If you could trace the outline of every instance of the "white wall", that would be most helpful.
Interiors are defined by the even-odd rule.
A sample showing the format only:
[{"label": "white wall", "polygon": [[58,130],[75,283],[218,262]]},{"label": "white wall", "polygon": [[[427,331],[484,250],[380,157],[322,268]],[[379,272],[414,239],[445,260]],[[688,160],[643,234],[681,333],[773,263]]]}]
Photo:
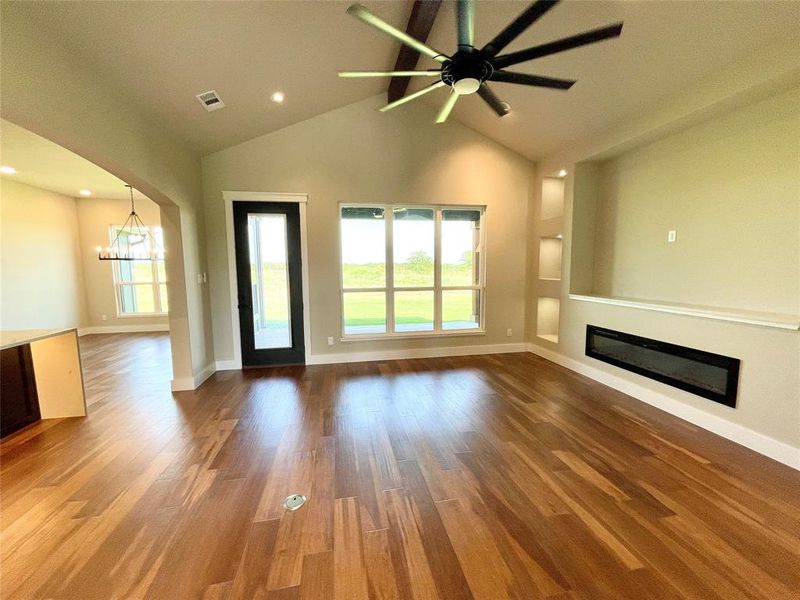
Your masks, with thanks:
[{"label": "white wall", "polygon": [[75,202],[72,198],[15,182],[8,178],[1,178],[0,186],[0,329],[9,330],[72,327],[82,326],[86,321],[83,271],[79,245],[79,232]]},{"label": "white wall", "polygon": [[[109,245],[109,226],[114,225],[121,225],[130,211],[129,200],[109,199],[91,197],[76,199],[78,222],[80,231],[82,260],[86,291],[86,325],[90,327],[166,327],[168,323],[168,316],[143,316],[135,315],[117,316],[117,301],[113,277],[113,262],[98,260],[95,247]],[[147,226],[160,226],[160,211],[158,205],[146,199],[141,199],[136,201],[136,212]]]},{"label": "white wall", "polygon": [[[800,221],[798,198],[800,187],[800,87],[744,107],[601,163],[599,176],[593,294],[639,298],[780,313],[800,313],[800,254],[786,251],[797,244]],[[677,230],[677,241],[667,243],[667,230]]]},{"label": "white wall", "polygon": [[196,283],[196,275],[205,271],[205,235],[201,206],[202,182],[200,159],[197,153],[171,133],[168,123],[159,123],[146,108],[132,104],[130,99],[110,86],[107,78],[71,53],[69,48],[43,36],[35,23],[12,11],[3,11],[3,21],[1,77],[3,93],[2,117],[62,146],[89,160],[130,184],[162,207],[162,225],[173,249],[166,261],[170,299],[170,326],[174,384],[176,388],[192,388],[212,361],[208,288]]},{"label": "white wall", "polygon": [[[584,199],[593,184],[602,190],[602,170],[593,166],[582,180],[573,180],[575,164],[618,144],[623,135],[612,131],[603,138],[581,141],[572,148],[544,161],[542,173],[567,168],[563,280],[561,284],[560,336],[557,345],[538,339],[530,327],[536,304],[535,293],[529,297],[528,339],[536,348],[574,368],[587,370],[639,397],[792,464],[800,466],[800,336],[798,332],[578,301],[568,297],[569,281],[574,273],[581,289],[592,287],[586,276],[596,264],[613,266],[611,292],[650,296],[672,301],[798,313],[800,230],[800,106],[797,83],[764,85],[718,101],[716,111],[704,104],[705,123],[689,117],[687,126],[676,128],[667,120],[654,129],[664,134],[653,144],[653,132],[638,133],[649,142],[639,148],[627,142],[624,155],[611,166],[617,198],[614,215],[606,211],[599,236],[614,236],[611,244],[599,239],[599,255],[588,251],[585,237],[592,236],[588,221],[594,216],[573,214],[574,198]],[[739,358],[741,363],[738,405],[733,409],[585,357],[585,325],[592,324]],[[670,249],[665,240],[668,228],[678,228],[678,243]],[[687,114],[680,105],[671,117],[677,124]],[[541,228],[535,216],[531,219],[533,240]],[[538,197],[531,210],[538,213]]]},{"label": "white wall", "polygon": [[[234,355],[231,322],[223,190],[309,193],[308,218],[311,325],[311,347],[306,353],[316,355],[459,346],[522,343],[524,336],[526,214],[534,167],[532,163],[456,122],[435,126],[433,110],[423,103],[411,104],[385,114],[377,112],[384,98],[375,97],[336,110],[203,158],[203,168],[216,361],[231,360]],[[338,204],[343,202],[374,203],[486,204],[487,252],[486,336],[340,343],[340,300],[339,291]],[[333,335],[337,345],[329,348],[325,339]],[[506,329],[512,329],[512,337],[506,337]]]}]

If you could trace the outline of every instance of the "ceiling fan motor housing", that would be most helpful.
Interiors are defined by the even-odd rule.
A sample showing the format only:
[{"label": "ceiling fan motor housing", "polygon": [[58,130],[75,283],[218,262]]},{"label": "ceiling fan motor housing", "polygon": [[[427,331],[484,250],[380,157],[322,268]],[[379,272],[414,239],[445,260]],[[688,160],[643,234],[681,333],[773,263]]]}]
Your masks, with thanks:
[{"label": "ceiling fan motor housing", "polygon": [[443,64],[441,77],[443,82],[452,87],[457,94],[464,95],[476,92],[482,83],[490,78],[494,70],[490,62],[482,57],[480,52],[473,49],[467,51],[460,49],[452,58]]}]

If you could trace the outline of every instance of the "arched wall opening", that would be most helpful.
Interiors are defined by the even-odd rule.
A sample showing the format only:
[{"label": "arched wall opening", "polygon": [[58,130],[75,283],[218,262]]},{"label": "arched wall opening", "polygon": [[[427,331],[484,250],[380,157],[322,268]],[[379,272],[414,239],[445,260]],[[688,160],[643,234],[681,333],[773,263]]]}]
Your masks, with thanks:
[{"label": "arched wall opening", "polygon": [[[107,161],[102,165],[66,146],[59,140],[43,135],[44,131],[31,128],[28,122],[23,128],[88,160],[104,170],[132,186],[136,190],[153,200],[159,207],[166,248],[165,263],[167,274],[167,285],[170,308],[168,313],[173,374],[173,389],[183,389],[195,387],[187,382],[193,381],[191,353],[191,334],[189,326],[186,272],[184,264],[185,251],[183,241],[181,210],[170,198],[126,168],[109,165]],[[22,125],[6,118],[6,122]]]},{"label": "arched wall opening", "polygon": [[2,89],[0,116],[79,155],[133,186],[160,206],[165,237],[170,239],[169,257],[166,264],[170,298],[170,323],[173,358],[173,389],[194,389],[214,370],[213,345],[211,335],[208,285],[197,282],[206,271],[205,240],[202,210],[202,174],[199,154],[169,130],[169,124],[159,122],[146,108],[135,104],[114,86],[113,77],[80,60],[53,36],[43,35],[35,13],[4,3],[0,8],[3,30],[0,46],[3,60],[0,64],[0,85]]}]

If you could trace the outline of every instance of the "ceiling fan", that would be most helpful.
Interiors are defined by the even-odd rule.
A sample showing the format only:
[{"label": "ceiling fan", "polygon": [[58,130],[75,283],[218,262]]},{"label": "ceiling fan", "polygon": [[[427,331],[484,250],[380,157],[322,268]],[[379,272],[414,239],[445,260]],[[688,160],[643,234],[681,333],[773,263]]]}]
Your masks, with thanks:
[{"label": "ceiling fan", "polygon": [[480,50],[474,46],[474,26],[475,0],[457,0],[456,11],[458,49],[452,56],[448,56],[387,23],[359,4],[354,4],[347,9],[347,13],[440,63],[441,69],[403,71],[341,71],[338,76],[348,78],[371,77],[437,77],[436,82],[386,105],[379,110],[387,111],[445,86],[451,86],[451,93],[437,115],[436,124],[445,122],[460,96],[476,93],[501,117],[509,112],[510,106],[499,99],[489,87],[487,82],[511,83],[562,90],[570,89],[576,81],[505,71],[506,67],[619,36],[622,30],[623,22],[592,30],[522,50],[501,55],[504,48],[557,4],[559,0],[538,0],[533,3]]}]

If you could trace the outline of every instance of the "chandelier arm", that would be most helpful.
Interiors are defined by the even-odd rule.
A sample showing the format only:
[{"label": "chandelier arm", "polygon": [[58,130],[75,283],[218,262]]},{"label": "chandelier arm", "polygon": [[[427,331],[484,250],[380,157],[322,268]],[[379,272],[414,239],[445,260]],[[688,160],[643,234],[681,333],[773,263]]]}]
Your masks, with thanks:
[{"label": "chandelier arm", "polygon": [[130,215],[123,224],[117,230],[116,234],[114,238],[109,247],[113,249],[115,246],[119,247],[119,240],[120,234],[124,231],[130,217]]},{"label": "chandelier arm", "polygon": [[[101,248],[98,252],[98,259],[103,260],[157,260],[153,238],[148,227],[135,211],[135,202],[132,185],[125,184],[129,191],[131,207],[130,212],[123,224],[118,227],[110,246],[106,247],[108,252],[104,253]],[[131,246],[143,244],[146,249],[147,258],[138,258],[132,255]],[[121,236],[124,231],[126,235],[126,252],[121,247]],[[134,243],[130,242],[133,235],[140,240]]]}]

